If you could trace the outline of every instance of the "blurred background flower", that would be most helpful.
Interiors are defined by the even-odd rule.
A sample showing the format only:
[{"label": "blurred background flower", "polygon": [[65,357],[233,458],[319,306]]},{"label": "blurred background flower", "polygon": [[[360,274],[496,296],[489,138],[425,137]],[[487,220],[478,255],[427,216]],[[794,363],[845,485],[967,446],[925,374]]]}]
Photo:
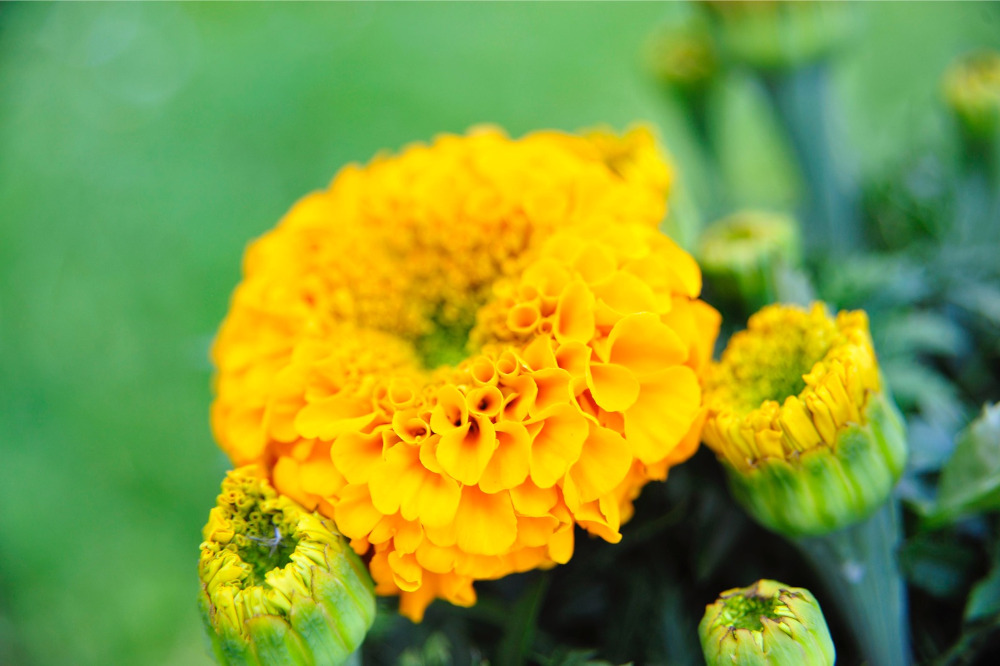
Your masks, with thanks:
[{"label": "blurred background flower", "polygon": [[[683,101],[663,93],[670,82],[644,68],[648,39],[661,27],[701,13],[692,5],[340,4],[325,5],[0,5],[0,530],[0,664],[192,664],[208,662],[193,595],[199,531],[228,462],[211,440],[209,343],[226,309],[246,241],[266,230],[304,192],[324,186],[342,164],[437,134],[494,121],[516,136],[541,126],[570,130],[605,123],[620,130],[639,118],[656,124],[678,167],[678,195],[664,228],[693,250],[702,224],[745,208],[793,212],[811,249],[818,189],[798,165],[803,151],[784,129],[796,106],[777,107],[779,88],[723,54],[705,84],[704,116],[696,121]],[[952,60],[972,50],[1000,47],[1000,15],[992,4],[858,4],[850,41],[824,53],[837,144],[849,159],[866,252],[808,261],[815,289],[833,308],[867,309],[882,368],[910,424],[912,459],[900,485],[911,523],[935,511],[938,472],[954,448],[954,435],[996,396],[1000,296],[995,258],[997,198],[978,159],[963,164],[964,140],[943,99],[941,77]],[[697,611],[720,590],[762,577],[766,567],[819,593],[820,587],[789,546],[770,543],[728,497],[715,461],[704,451],[645,495],[613,555],[582,539],[572,563],[544,578],[528,576],[485,588],[475,612],[460,619],[431,607],[423,628],[407,634],[391,621],[375,620],[372,662],[394,659],[408,649],[470,662],[489,644],[495,663],[513,663],[527,649],[558,662],[593,647],[604,660],[697,661]],[[948,658],[988,641],[1000,591],[992,517],[978,514],[927,533],[912,532],[900,555],[911,585],[917,655]],[[842,660],[856,653],[840,620],[828,618]]]}]

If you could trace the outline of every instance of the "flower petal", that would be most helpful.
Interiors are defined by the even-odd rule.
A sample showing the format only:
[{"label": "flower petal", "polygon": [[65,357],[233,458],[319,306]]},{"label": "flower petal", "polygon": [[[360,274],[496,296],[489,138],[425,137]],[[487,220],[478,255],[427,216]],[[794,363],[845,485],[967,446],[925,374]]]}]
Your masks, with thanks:
[{"label": "flower petal", "polygon": [[639,394],[639,382],[630,370],[621,365],[610,363],[590,363],[587,369],[587,385],[595,402],[603,409],[612,412],[623,412],[635,402]]},{"label": "flower petal", "polygon": [[641,380],[644,374],[656,372],[685,361],[688,353],[688,348],[671,328],[662,323],[658,315],[651,313],[641,313],[626,317],[617,323],[609,335],[610,361],[627,367]]},{"label": "flower petal", "polygon": [[497,447],[484,471],[479,481],[479,488],[489,494],[512,488],[524,482],[528,475],[530,466],[531,440],[529,433],[522,423],[515,421],[501,421],[495,425]]},{"label": "flower petal", "polygon": [[589,434],[583,446],[579,460],[571,467],[569,475],[576,487],[581,502],[589,502],[614,489],[625,477],[632,463],[632,453],[625,439],[618,433],[589,422]]},{"label": "flower petal", "polygon": [[468,553],[486,555],[499,555],[505,552],[514,544],[517,534],[517,523],[510,497],[507,493],[486,494],[474,486],[466,486],[462,491],[462,495],[455,521],[460,527],[457,531],[457,542],[460,549]]},{"label": "flower petal", "polygon": [[531,450],[530,475],[533,482],[542,489],[553,486],[579,458],[584,441],[588,434],[587,420],[576,408],[568,404],[559,404],[546,411],[542,417],[529,428],[529,432],[535,431]]},{"label": "flower petal", "polygon": [[625,437],[636,457],[646,464],[660,460],[670,453],[688,431],[699,410],[701,399],[701,390],[695,373],[688,366],[675,366],[642,380],[638,401],[624,413]]}]

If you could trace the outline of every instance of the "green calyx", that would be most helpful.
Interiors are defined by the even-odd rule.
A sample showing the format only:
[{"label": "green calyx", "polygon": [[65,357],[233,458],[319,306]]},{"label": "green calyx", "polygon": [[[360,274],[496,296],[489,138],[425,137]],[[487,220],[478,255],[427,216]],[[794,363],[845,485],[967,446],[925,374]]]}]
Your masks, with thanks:
[{"label": "green calyx", "polygon": [[907,450],[903,421],[891,398],[883,392],[870,396],[863,415],[865,423],[852,425],[839,433],[835,447],[814,449],[787,460],[771,459],[762,461],[755,469],[743,473],[726,466],[733,495],[756,520],[773,531],[792,537],[822,535],[858,522],[866,518],[886,501],[905,466]]},{"label": "green calyx", "polygon": [[746,666],[766,665],[777,666],[831,666],[835,660],[835,649],[819,604],[809,591],[801,588],[792,588],[772,580],[761,580],[748,587],[733,589],[723,593],[716,602],[708,606],[699,627],[699,634],[706,663],[710,666],[740,664]]}]

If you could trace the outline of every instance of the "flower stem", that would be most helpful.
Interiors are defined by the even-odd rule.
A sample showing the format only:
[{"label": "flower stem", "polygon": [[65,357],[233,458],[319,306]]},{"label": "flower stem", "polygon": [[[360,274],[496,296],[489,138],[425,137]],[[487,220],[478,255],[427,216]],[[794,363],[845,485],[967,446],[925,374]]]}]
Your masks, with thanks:
[{"label": "flower stem", "polygon": [[906,611],[906,589],[896,563],[895,554],[901,540],[901,529],[898,502],[891,498],[886,504],[865,521],[824,536],[800,539],[795,543],[821,574],[831,596],[851,628],[865,658],[869,663],[884,666],[906,666],[911,663],[908,625]]},{"label": "flower stem", "polygon": [[862,241],[856,185],[838,150],[841,141],[836,120],[836,112],[826,63],[820,63],[764,75],[764,84],[788,133],[807,187],[807,203],[805,213],[804,237],[808,249],[840,255],[857,248]]}]

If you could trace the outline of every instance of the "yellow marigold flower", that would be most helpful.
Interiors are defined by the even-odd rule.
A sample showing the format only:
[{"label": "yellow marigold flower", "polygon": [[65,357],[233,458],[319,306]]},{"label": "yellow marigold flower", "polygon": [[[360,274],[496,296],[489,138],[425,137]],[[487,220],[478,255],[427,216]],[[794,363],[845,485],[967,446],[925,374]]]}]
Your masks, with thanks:
[{"label": "yellow marigold flower", "polygon": [[746,588],[735,588],[722,593],[716,602],[707,606],[698,629],[707,666],[728,666],[734,664],[746,666],[832,666],[835,662],[835,649],[824,616],[814,596],[807,589],[789,587],[772,580],[761,580]]},{"label": "yellow marigold flower", "polygon": [[229,473],[222,484],[222,491],[203,531],[199,572],[202,588],[200,601],[216,657],[221,664],[248,665],[277,663],[310,665],[344,663],[362,642],[375,617],[375,598],[368,573],[345,539],[321,517],[307,511],[287,497],[280,496],[266,480],[264,469],[252,464]]},{"label": "yellow marigold flower", "polygon": [[966,129],[971,135],[986,138],[996,136],[1000,123],[1000,53],[984,50],[964,56],[951,65],[945,75],[943,85],[945,98]]},{"label": "yellow marigold flower", "polygon": [[515,141],[488,127],[379,157],[366,167],[350,166],[339,172],[328,190],[308,195],[246,253],[243,276],[213,350],[218,372],[212,426],[221,445],[237,463],[260,461],[269,467],[277,490],[333,519],[358,552],[367,554],[379,594],[400,594],[400,611],[417,621],[435,597],[462,605],[475,603],[472,582],[568,561],[573,552],[575,524],[615,543],[641,486],[694,453],[704,418],[698,375],[710,356],[720,317],[697,298],[702,280],[695,260],[658,231],[671,176],[648,131],[638,130],[619,138],[604,130],[582,136],[542,131]]},{"label": "yellow marigold flower", "polygon": [[773,529],[791,535],[824,533],[862,519],[885,501],[905,465],[906,445],[902,419],[884,388],[869,332],[867,315],[862,311],[841,312],[833,319],[818,302],[808,311],[794,306],[776,305],[763,308],[750,319],[747,331],[734,334],[720,360],[705,373],[705,400],[710,412],[702,437],[727,466],[735,495],[760,522]]}]

